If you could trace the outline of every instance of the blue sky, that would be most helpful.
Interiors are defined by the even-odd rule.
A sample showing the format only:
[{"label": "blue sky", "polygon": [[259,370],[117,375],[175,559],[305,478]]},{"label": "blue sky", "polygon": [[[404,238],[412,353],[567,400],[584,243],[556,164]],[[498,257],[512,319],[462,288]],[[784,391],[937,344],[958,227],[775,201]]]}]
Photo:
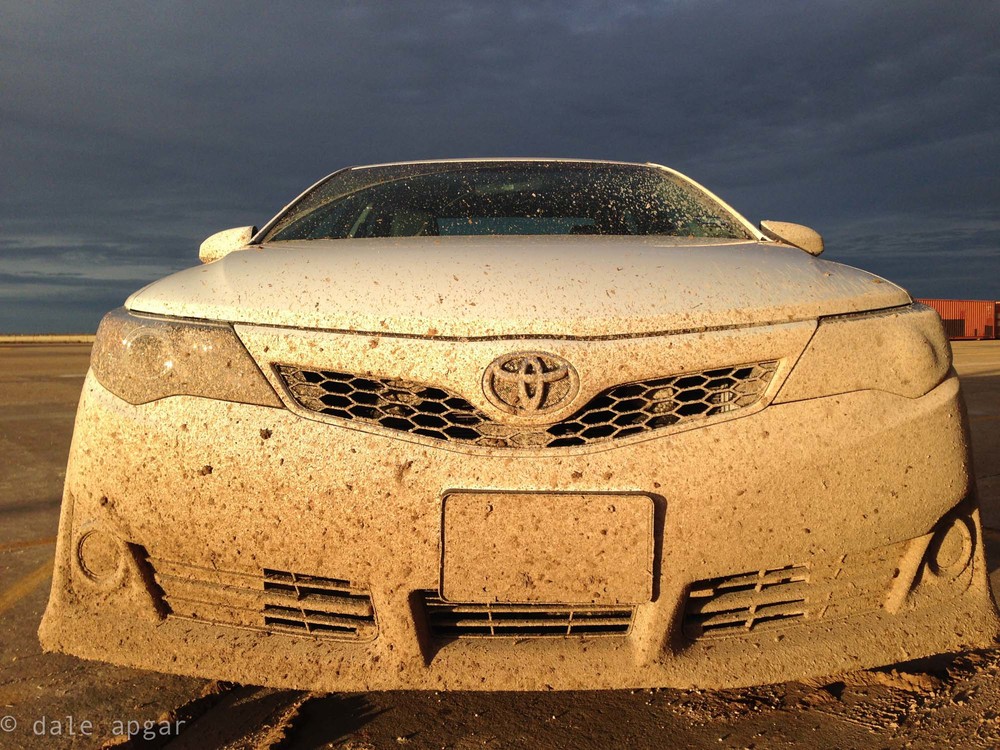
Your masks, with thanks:
[{"label": "blue sky", "polygon": [[86,332],[138,286],[197,262],[197,246],[206,235],[229,226],[263,223],[305,186],[342,165],[452,156],[549,156],[654,161],[678,168],[713,189],[753,221],[768,218],[806,223],[826,235],[828,258],[859,265],[901,283],[917,296],[1000,298],[1000,116],[1000,49],[995,41],[1000,4],[903,2],[675,2],[483,3],[7,3],[0,16],[0,332]]}]

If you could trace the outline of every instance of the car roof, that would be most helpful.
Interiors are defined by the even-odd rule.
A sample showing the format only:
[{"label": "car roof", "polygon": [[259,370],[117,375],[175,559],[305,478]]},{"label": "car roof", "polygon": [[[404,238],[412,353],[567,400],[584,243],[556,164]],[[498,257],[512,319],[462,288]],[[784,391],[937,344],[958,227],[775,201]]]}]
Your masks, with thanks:
[{"label": "car roof", "polygon": [[481,157],[477,158],[461,158],[416,160],[350,166],[349,170],[427,164],[447,164],[496,163],[571,163],[602,165],[619,165],[657,167],[662,166],[649,162],[644,163],[623,161],[579,158],[515,157]]}]

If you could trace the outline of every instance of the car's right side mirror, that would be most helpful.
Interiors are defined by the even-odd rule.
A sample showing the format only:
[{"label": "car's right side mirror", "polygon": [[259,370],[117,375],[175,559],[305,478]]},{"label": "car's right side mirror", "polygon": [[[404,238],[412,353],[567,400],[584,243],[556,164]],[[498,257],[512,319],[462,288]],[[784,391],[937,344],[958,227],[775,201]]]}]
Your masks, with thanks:
[{"label": "car's right side mirror", "polygon": [[252,238],[258,231],[256,227],[248,226],[225,230],[214,234],[207,238],[200,246],[199,255],[201,262],[208,263],[219,259],[232,252],[246,247]]},{"label": "car's right side mirror", "polygon": [[768,220],[761,220],[760,229],[763,234],[770,239],[785,243],[801,249],[815,256],[820,255],[824,249],[824,242],[822,236],[814,230],[805,226],[792,223]]}]

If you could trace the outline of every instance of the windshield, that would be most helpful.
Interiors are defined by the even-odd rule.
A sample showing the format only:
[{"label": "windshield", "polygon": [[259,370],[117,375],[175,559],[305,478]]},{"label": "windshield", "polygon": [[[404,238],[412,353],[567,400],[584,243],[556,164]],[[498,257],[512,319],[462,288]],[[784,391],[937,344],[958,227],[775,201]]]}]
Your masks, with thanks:
[{"label": "windshield", "polygon": [[277,220],[262,241],[460,235],[542,235],[565,234],[616,235],[658,235],[752,239],[750,233],[729,211],[694,186],[659,168],[636,165],[562,162],[453,162],[359,168],[338,172],[303,196]]}]

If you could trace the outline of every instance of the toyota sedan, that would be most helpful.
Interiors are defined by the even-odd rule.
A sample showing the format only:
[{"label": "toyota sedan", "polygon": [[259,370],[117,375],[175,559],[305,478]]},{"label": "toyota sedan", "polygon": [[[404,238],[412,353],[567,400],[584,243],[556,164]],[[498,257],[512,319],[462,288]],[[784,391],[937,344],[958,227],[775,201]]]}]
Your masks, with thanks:
[{"label": "toyota sedan", "polygon": [[458,160],[345,168],[319,181],[263,226],[228,230],[205,240],[200,264],[138,290],[100,325],[80,403],[66,478],[53,589],[40,633],[45,648],[123,665],[256,684],[323,691],[390,689],[534,690],[748,685],[836,673],[993,643],[999,626],[987,579],[960,387],[939,317],[897,286],[868,272],[819,258],[823,239],[807,227],[776,221],[749,222],[698,183],[659,165],[563,160]]}]

